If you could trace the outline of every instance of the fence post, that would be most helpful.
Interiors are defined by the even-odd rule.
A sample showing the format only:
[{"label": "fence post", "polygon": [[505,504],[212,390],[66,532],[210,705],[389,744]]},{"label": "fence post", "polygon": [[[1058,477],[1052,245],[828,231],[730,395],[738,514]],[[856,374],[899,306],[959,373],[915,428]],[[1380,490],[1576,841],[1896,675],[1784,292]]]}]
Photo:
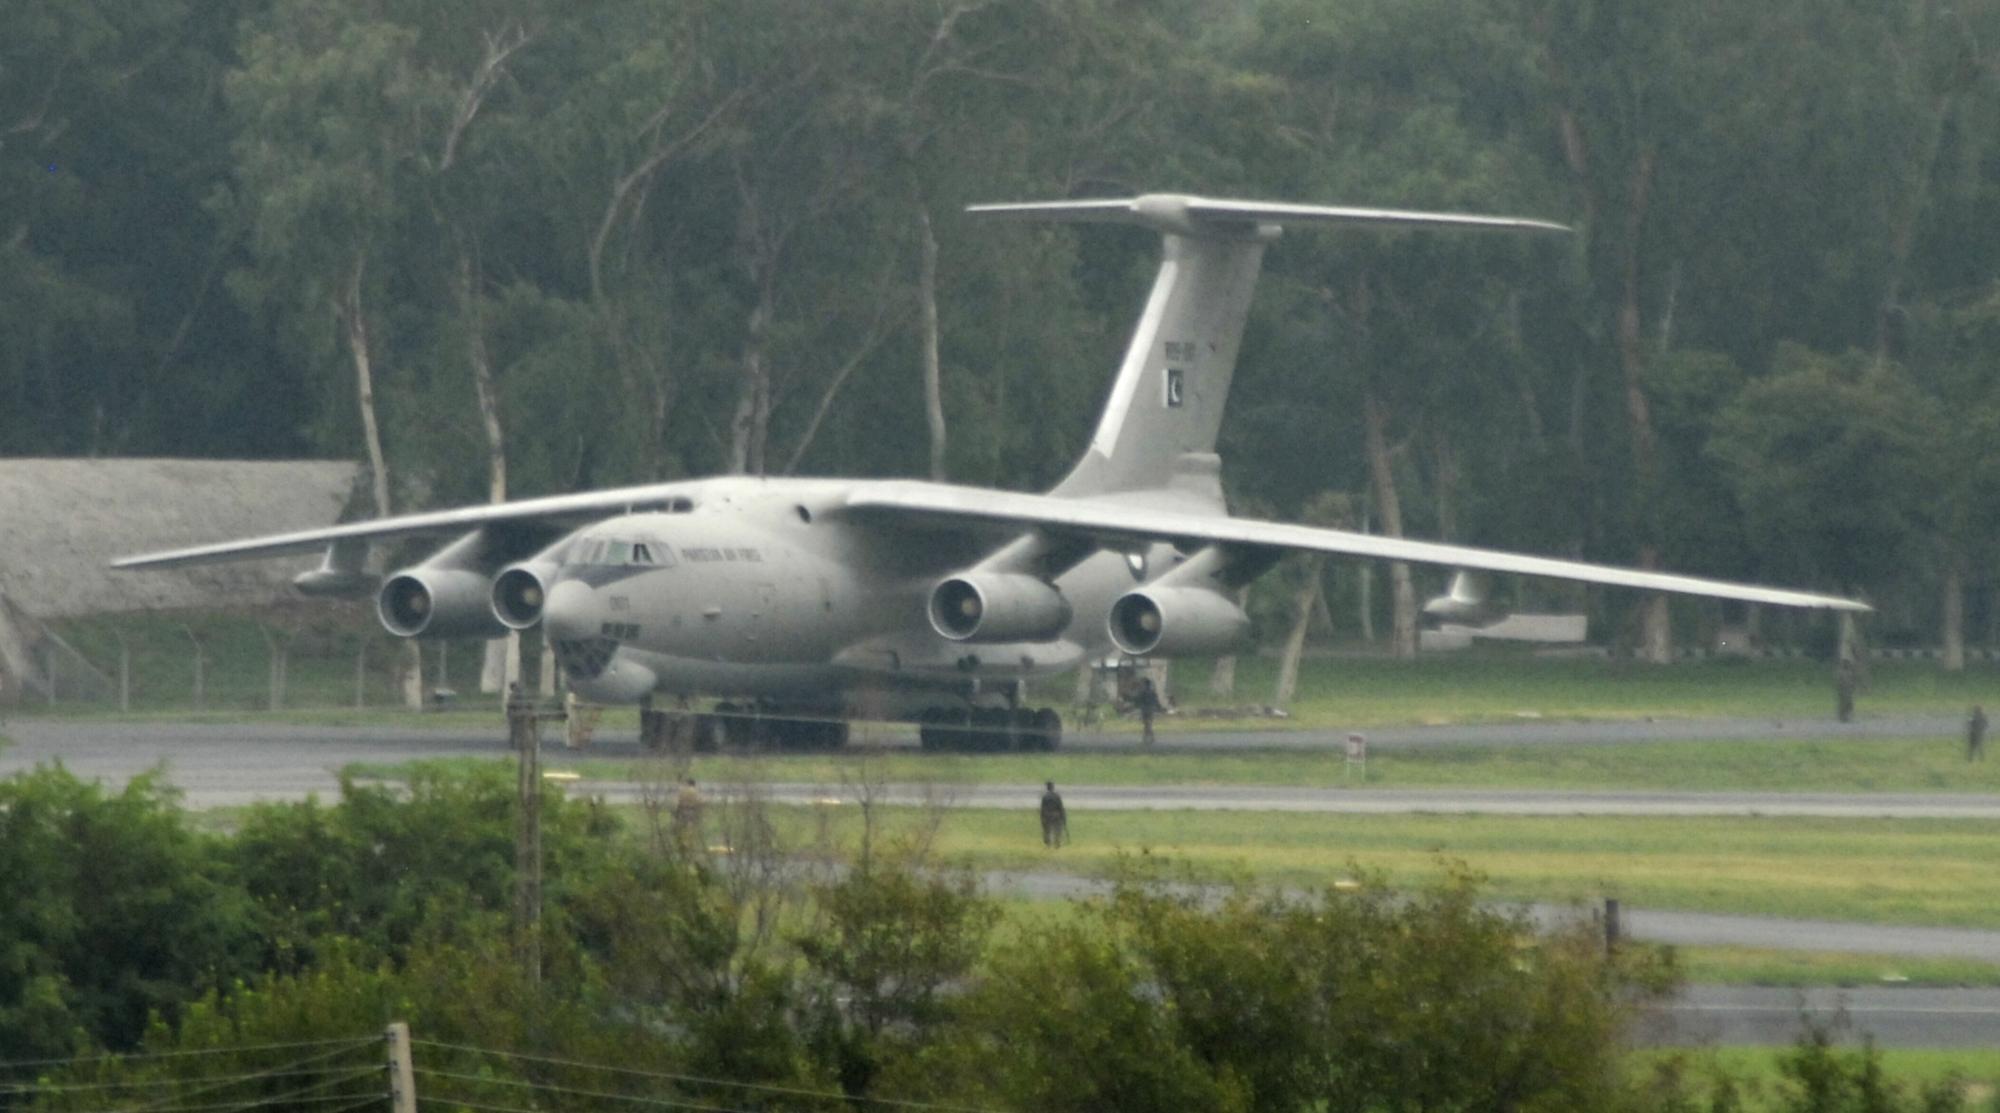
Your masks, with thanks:
[{"label": "fence post", "polygon": [[408,1023],[399,1021],[390,1024],[385,1032],[388,1056],[389,1093],[392,1113],[417,1113],[414,1073]]}]

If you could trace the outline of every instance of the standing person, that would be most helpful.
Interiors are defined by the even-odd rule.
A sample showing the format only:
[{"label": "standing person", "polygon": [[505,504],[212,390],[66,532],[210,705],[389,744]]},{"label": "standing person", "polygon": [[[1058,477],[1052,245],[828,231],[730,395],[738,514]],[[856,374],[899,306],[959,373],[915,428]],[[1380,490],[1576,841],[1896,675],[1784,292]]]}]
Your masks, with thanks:
[{"label": "standing person", "polygon": [[1857,684],[1857,670],[1854,660],[1849,657],[1842,657],[1836,668],[1837,720],[1843,723],[1851,722],[1853,717],[1855,693]]},{"label": "standing person", "polygon": [[1968,761],[1983,760],[1984,744],[1988,721],[1980,705],[1973,705],[1967,722],[1966,745],[1966,756]]},{"label": "standing person", "polygon": [[1068,841],[1065,808],[1062,799],[1051,782],[1045,782],[1045,791],[1040,800],[1040,816],[1044,845],[1052,848],[1061,846]]},{"label": "standing person", "polygon": [[1135,701],[1142,719],[1142,745],[1151,745],[1155,742],[1154,725],[1154,718],[1162,705],[1151,677],[1142,679]]},{"label": "standing person", "polygon": [[699,836],[703,801],[695,780],[690,777],[685,778],[678,792],[672,813],[673,826],[677,836],[690,843]]}]

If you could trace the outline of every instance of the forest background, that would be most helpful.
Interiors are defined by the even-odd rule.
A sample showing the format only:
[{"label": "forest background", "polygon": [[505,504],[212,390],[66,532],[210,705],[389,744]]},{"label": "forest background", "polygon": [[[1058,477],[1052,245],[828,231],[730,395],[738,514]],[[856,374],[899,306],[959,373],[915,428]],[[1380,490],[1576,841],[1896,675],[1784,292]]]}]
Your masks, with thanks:
[{"label": "forest background", "polygon": [[[2000,644],[1992,552],[2000,527],[2000,379],[2000,3],[1836,0],[587,0],[42,0],[6,14],[0,63],[0,454],[364,458],[376,512],[712,473],[914,475],[1030,489],[1050,484],[1081,450],[1158,254],[1154,236],[1111,230],[982,226],[960,215],[964,204],[1159,191],[1530,215],[1573,224],[1569,238],[1297,233],[1269,256],[1221,446],[1237,511],[1863,594],[1879,606],[1874,638],[1942,648],[1955,669],[1968,641]],[[1583,606],[1636,651],[1663,658],[1678,616],[1685,641],[1758,616],[1557,590],[1521,603]],[[1395,639],[1413,644],[1412,585],[1397,577]]]}]

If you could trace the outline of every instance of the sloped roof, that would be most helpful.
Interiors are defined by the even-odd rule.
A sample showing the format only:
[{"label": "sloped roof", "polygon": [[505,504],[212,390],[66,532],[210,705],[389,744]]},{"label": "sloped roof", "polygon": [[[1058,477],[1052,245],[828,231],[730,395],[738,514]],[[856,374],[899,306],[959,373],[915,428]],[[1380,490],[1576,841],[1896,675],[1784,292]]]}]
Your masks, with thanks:
[{"label": "sloped roof", "polygon": [[346,461],[226,461],[155,459],[23,459],[0,459],[0,592],[31,614],[44,618],[157,608],[172,609],[259,605],[290,597],[289,579],[316,564],[310,556],[142,572],[113,572],[107,564],[117,557],[211,541],[324,526],[338,521],[350,501],[359,467]]}]

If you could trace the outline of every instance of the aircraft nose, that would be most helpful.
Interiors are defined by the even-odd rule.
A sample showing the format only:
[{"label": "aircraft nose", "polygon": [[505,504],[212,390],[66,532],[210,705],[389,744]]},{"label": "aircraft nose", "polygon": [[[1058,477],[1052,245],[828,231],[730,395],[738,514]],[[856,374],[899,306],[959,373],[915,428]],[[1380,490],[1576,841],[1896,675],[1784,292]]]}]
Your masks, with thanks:
[{"label": "aircraft nose", "polygon": [[543,622],[550,637],[558,639],[580,639],[594,636],[599,630],[602,620],[596,593],[589,585],[577,580],[564,580],[551,587],[543,612]]}]

